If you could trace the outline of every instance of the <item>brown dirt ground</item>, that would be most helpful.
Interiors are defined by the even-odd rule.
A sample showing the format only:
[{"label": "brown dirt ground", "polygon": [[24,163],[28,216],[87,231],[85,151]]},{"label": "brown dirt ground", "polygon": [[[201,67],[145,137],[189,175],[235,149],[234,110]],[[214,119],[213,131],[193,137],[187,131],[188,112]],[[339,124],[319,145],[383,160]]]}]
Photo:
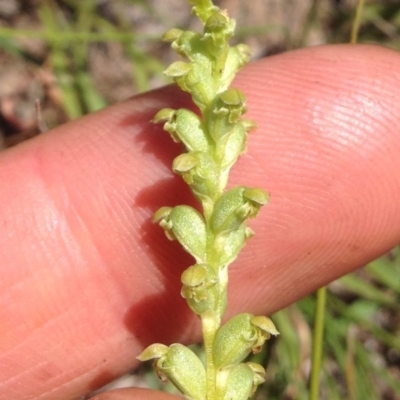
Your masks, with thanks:
[{"label": "brown dirt ground", "polygon": [[[22,36],[16,39],[22,54],[14,54],[4,48],[0,41],[0,148],[6,148],[39,133],[42,125],[53,127],[68,121],[62,106],[62,92],[55,76],[48,45],[42,40]],[[321,0],[318,13],[319,23],[314,23],[306,33],[304,28],[312,6],[312,0],[222,0],[215,2],[220,6],[229,10],[230,14],[237,19],[239,31],[244,36],[243,40],[253,48],[254,59],[295,47],[325,43],[328,41],[327,26],[324,21],[339,10],[349,8],[355,0]],[[190,14],[190,7],[185,0],[150,0],[146,2],[149,9],[140,5],[139,1],[107,0],[99,1],[96,11],[105,20],[115,25],[119,15],[123,14],[137,36],[144,35],[159,36],[171,27],[183,27],[198,28],[198,24]],[[87,63],[90,74],[97,90],[105,99],[107,104],[115,103],[135,94],[138,90],[132,79],[132,63],[120,43],[116,42],[93,43],[90,47]],[[40,22],[39,9],[44,0],[1,0],[0,11],[0,27],[39,30],[43,29]],[[166,66],[175,56],[167,45],[153,40],[147,41],[139,39],[136,43],[143,53],[158,57]],[[75,2],[64,0],[49,0],[48,3],[68,21],[73,19],[73,14],[67,5]],[[158,75],[150,78],[149,88],[158,86],[164,82]],[[254,32],[255,27],[259,27],[258,32]],[[36,109],[39,103],[41,112]],[[75,79],[72,72],[70,79]],[[38,122],[38,114],[42,120]]]}]

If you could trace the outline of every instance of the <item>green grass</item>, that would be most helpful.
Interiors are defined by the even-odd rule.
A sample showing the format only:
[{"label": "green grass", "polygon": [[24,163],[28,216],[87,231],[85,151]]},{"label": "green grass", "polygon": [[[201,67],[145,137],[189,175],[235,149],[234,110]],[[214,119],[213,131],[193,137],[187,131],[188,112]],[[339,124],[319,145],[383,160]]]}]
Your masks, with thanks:
[{"label": "green grass", "polygon": [[[400,371],[400,342],[399,338],[400,324],[400,248],[396,248],[390,253],[372,262],[359,272],[345,276],[334,284],[343,292],[342,296],[335,293],[339,290],[328,290],[323,347],[323,364],[321,376],[321,399],[363,399],[374,400],[383,399],[382,395],[387,394],[385,398],[394,400],[400,398],[400,382],[398,378]],[[268,371],[271,380],[268,399],[272,400],[286,398],[299,400],[308,399],[308,393],[306,377],[309,365],[312,329],[316,304],[315,296],[309,296],[290,307],[277,313],[273,317],[282,334],[278,341],[274,344],[273,354]],[[288,390],[296,395],[283,397]]]},{"label": "green grass", "polygon": [[[41,0],[34,9],[35,18],[38,22],[37,27],[28,29],[17,29],[6,24],[0,24],[0,49],[28,62],[44,63],[43,59],[37,59],[25,48],[20,39],[29,37],[45,43],[48,48],[48,60],[55,75],[62,94],[62,105],[68,118],[72,119],[110,104],[93,81],[90,71],[90,51],[93,46],[109,43],[115,43],[122,48],[123,56],[131,62],[131,81],[133,93],[141,92],[151,88],[151,79],[163,70],[163,65],[158,56],[153,56],[143,43],[155,43],[159,41],[159,35],[143,34],[131,24],[123,12],[118,12],[110,18],[98,12],[95,0]],[[309,7],[302,30],[295,36],[291,33],[290,26],[283,24],[274,24],[239,26],[238,37],[245,41],[259,35],[280,32],[285,43],[279,46],[284,49],[301,47],[307,44],[313,31],[318,30],[325,36],[324,42],[346,42],[350,40],[351,26],[354,16],[355,10],[349,7],[339,6],[333,7],[327,17],[321,0],[309,0]],[[385,5],[367,1],[361,16],[360,42],[374,42],[400,49],[400,8],[395,1],[388,1]],[[157,21],[157,12],[146,0],[113,0],[113,6],[117,5],[139,9]]]},{"label": "green grass", "polygon": [[[164,67],[158,59],[143,51],[138,44],[138,42],[159,40],[158,36],[142,35],[136,32],[123,15],[116,15],[113,21],[99,15],[96,9],[96,2],[92,0],[74,0],[64,1],[46,0],[40,2],[35,11],[35,18],[38,22],[38,29],[17,29],[6,26],[0,26],[0,44],[2,50],[22,59],[39,64],[46,60],[36,59],[29,54],[29,49],[25,49],[19,39],[32,38],[45,43],[48,48],[48,60],[55,75],[62,94],[62,106],[69,119],[73,119],[106,106],[108,102],[100,92],[94,83],[90,71],[90,50],[92,46],[108,43],[117,43],[122,49],[124,58],[128,59],[131,64],[131,79],[132,91],[139,92],[150,89],[149,81],[155,74],[160,75]],[[145,1],[130,2],[119,0],[119,3],[133,3],[137,7],[143,7],[150,13]]]},{"label": "green grass", "polygon": [[[400,398],[400,305],[400,247],[372,262],[361,271],[342,278],[328,289],[324,333],[320,399],[354,400],[358,399],[379,400],[384,395],[387,400]],[[91,53],[94,46],[112,45],[121,50],[121,56],[131,64],[130,81],[132,94],[147,90],[152,87],[152,79],[160,74],[164,67],[159,54],[152,55],[148,48],[160,50],[158,35],[144,34],[134,27],[123,14],[109,18],[99,14],[94,0],[43,0],[35,11],[36,28],[19,29],[0,23],[0,51],[20,61],[39,66],[47,63],[57,79],[57,84],[62,96],[62,108],[70,120],[107,106],[110,101],[94,80]],[[310,368],[311,341],[316,305],[316,296],[310,296],[275,314],[273,318],[282,333],[279,339],[272,342],[262,355],[268,365],[267,385],[257,393],[257,398],[305,400],[309,398],[308,376]],[[296,38],[291,34],[290,27],[283,25],[243,26],[239,28],[240,39],[247,41],[267,32],[282,32],[285,42],[281,48],[291,48],[305,45],[313,31],[318,28],[325,34],[325,41],[330,43],[349,42],[355,10],[344,6],[333,9],[329,15],[323,14],[322,1],[309,1],[310,7],[302,32]],[[358,41],[377,43],[400,50],[400,8],[396,0],[384,2],[367,1],[360,17],[361,24]],[[117,3],[137,8],[151,16],[157,16],[157,12],[145,1],[112,0]],[[24,39],[28,37],[45,44],[47,48],[45,57],[34,54],[24,44]],[[153,387],[158,387],[158,383],[152,381]]]}]

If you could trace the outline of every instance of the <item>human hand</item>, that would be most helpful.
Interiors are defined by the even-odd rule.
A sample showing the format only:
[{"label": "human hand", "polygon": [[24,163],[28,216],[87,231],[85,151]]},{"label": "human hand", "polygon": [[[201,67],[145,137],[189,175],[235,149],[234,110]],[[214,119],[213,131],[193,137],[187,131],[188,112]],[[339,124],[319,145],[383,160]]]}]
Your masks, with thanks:
[{"label": "human hand", "polygon": [[[176,243],[168,243],[161,229],[150,222],[151,215],[160,206],[191,202],[191,197],[180,177],[171,175],[170,165],[178,150],[161,127],[148,122],[161,107],[186,107],[189,99],[172,86],[146,94],[58,128],[0,154],[0,226],[0,400],[76,400],[138,365],[135,358],[146,345],[155,342],[192,342],[198,339],[198,325],[180,295],[180,273],[192,261]],[[271,195],[271,202],[251,225],[256,232],[230,270],[229,313],[242,311],[270,314],[344,274],[361,266],[392,248],[400,242],[400,131],[398,126],[400,118],[400,56],[393,51],[371,46],[326,46],[296,51],[266,59],[248,66],[238,75],[234,84],[248,95],[249,117],[257,121],[259,128],[249,139],[248,152],[232,170],[232,182],[264,187]],[[126,389],[96,396],[96,400],[168,399],[174,396],[136,389]]]}]

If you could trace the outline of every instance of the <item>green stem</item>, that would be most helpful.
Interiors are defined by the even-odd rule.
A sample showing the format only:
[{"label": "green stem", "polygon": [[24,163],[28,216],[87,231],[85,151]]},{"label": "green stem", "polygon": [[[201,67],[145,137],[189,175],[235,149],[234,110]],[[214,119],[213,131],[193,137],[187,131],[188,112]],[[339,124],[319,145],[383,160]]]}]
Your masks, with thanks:
[{"label": "green stem", "polygon": [[355,360],[356,334],[356,329],[354,325],[350,325],[346,337],[346,349],[345,372],[346,384],[348,392],[348,400],[357,400],[357,386],[356,373]]},{"label": "green stem", "polygon": [[354,44],[357,43],[358,39],[359,27],[360,29],[362,11],[363,9],[365,0],[358,0],[357,3],[356,12],[352,25],[351,36],[350,43]]},{"label": "green stem", "polygon": [[216,399],[216,372],[214,364],[213,353],[213,345],[216,332],[220,325],[220,319],[214,311],[210,311],[205,313],[201,315],[203,338],[204,342],[204,346],[206,358],[206,368],[207,390],[207,400],[212,400]]},{"label": "green stem", "polygon": [[324,322],[324,318],[326,299],[326,287],[321,287],[317,292],[317,300],[315,317],[314,326],[314,333],[312,343],[312,364],[310,382],[310,400],[318,400],[320,377],[322,357],[323,338]]}]

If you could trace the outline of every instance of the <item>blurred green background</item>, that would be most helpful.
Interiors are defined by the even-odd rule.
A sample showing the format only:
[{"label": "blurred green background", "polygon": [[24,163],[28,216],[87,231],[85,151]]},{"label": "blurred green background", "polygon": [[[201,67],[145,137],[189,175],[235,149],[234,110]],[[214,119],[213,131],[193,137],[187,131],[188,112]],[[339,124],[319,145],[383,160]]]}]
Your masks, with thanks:
[{"label": "blurred green background", "polygon": [[[185,0],[0,0],[0,146],[6,148],[39,133],[34,102],[39,99],[43,126],[52,127],[127,98],[138,93],[167,83],[161,72],[175,57],[168,45],[160,42],[161,33],[172,27],[198,29],[198,24],[190,14],[190,8]],[[400,248],[396,249],[358,271],[330,284],[328,288],[321,394],[320,399],[337,399],[400,400]],[[215,3],[228,10],[238,23],[238,39],[249,44],[254,50],[255,59],[291,49],[319,44],[349,42],[356,0],[222,0]],[[282,334],[268,345],[266,351],[258,356],[267,366],[267,384],[256,394],[256,398],[274,400],[307,399],[315,296],[311,296],[275,314],[273,318]],[[400,50],[400,5],[398,0],[366,1],[361,20],[359,43],[376,43]],[[144,366],[140,372],[126,378],[128,383],[162,387]]]}]

